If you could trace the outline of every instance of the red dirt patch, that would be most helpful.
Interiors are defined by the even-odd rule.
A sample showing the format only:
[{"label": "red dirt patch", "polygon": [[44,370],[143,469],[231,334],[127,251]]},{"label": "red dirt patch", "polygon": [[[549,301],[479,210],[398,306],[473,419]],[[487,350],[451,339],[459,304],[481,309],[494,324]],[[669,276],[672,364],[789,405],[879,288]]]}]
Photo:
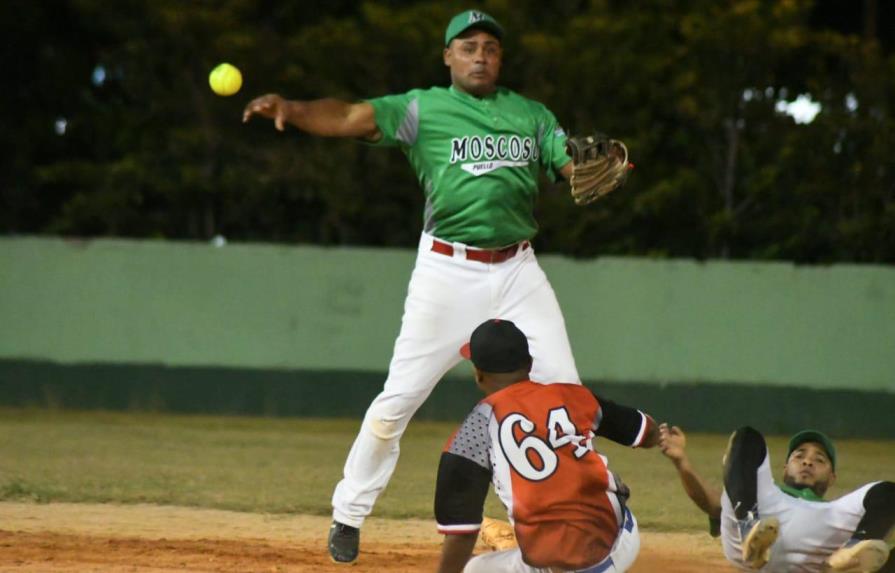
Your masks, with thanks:
[{"label": "red dirt patch", "polygon": [[[239,572],[289,573],[302,571],[356,573],[387,571],[402,573],[416,573],[435,570],[441,542],[431,521],[369,519],[362,533],[362,554],[356,567],[332,564],[324,547],[329,518],[315,516],[275,516],[211,510],[147,505],[46,504],[0,503],[0,571],[31,573],[102,573]],[[735,571],[725,563],[718,542],[704,535],[642,531],[642,549],[632,573],[666,572],[683,573]]]}]

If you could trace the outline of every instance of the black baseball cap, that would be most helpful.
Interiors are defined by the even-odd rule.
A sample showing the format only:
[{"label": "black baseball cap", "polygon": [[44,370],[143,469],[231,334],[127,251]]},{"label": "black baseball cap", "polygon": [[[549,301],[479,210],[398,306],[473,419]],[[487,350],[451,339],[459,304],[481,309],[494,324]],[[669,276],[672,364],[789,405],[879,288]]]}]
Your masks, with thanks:
[{"label": "black baseball cap", "polygon": [[820,444],[826,452],[831,463],[831,467],[835,472],[836,460],[836,450],[830,438],[820,431],[810,429],[806,429],[797,433],[791,437],[788,448],[787,459],[788,460],[793,451],[801,445],[807,442],[815,442]]},{"label": "black baseball cap", "polygon": [[499,319],[489,319],[477,327],[473,332],[468,343],[464,344],[460,350],[460,354],[465,358],[470,360],[481,371],[491,373],[503,373],[512,372],[530,366],[532,360],[529,351],[528,341],[524,333],[511,321]]}]

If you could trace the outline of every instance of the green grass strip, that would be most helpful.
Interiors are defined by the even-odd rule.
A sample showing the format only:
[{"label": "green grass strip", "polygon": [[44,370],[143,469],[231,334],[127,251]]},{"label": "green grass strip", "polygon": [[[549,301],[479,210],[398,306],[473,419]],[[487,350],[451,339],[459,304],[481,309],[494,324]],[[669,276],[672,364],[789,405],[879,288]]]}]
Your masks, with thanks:
[{"label": "green grass strip", "polygon": [[[359,426],[360,420],[196,416],[138,413],[84,412],[0,408],[0,500],[30,500],[40,502],[156,503],[270,513],[329,514],[332,489],[341,476],[343,463]],[[644,528],[664,530],[704,530],[706,520],[684,495],[671,464],[656,450],[631,450],[599,439],[597,449],[609,457],[611,466],[632,488],[631,506]],[[375,508],[376,516],[431,518],[435,474],[441,450],[455,424],[442,422],[412,422],[402,442],[400,462],[390,484]],[[869,481],[895,478],[895,441],[838,440],[840,477],[831,492],[832,498]],[[720,459],[727,440],[725,435],[690,434],[688,447],[694,464],[716,485],[720,480]],[[786,437],[770,437],[769,442],[775,476],[782,469]],[[505,515],[498,501],[491,495],[485,512],[498,517]]]}]

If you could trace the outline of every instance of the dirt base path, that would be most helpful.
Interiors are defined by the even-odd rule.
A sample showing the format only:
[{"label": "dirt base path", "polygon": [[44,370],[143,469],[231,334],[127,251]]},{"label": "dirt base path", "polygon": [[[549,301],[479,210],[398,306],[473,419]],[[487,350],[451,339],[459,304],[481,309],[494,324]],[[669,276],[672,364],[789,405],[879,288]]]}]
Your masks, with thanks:
[{"label": "dirt base path", "polygon": [[[0,572],[33,573],[102,573],[239,572],[287,573],[307,571],[352,573],[381,572],[417,573],[435,571],[441,541],[432,521],[369,519],[363,529],[361,558],[354,568],[332,564],[324,546],[330,518],[315,516],[282,516],[151,505],[39,504],[0,502]],[[642,549],[632,573],[692,573],[708,571],[733,572],[722,557],[719,543],[705,535],[642,531]]]}]

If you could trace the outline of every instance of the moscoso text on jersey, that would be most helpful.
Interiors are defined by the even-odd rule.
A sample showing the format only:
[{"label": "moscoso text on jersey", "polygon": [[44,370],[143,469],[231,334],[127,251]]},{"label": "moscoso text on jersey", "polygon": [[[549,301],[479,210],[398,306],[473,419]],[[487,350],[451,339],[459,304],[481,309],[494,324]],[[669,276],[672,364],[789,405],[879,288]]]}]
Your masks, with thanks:
[{"label": "moscoso text on jersey", "polygon": [[450,163],[453,164],[459,161],[474,160],[491,160],[536,161],[540,155],[538,147],[532,137],[522,137],[515,135],[509,136],[503,135],[499,136],[488,135],[484,136],[467,136],[451,139],[451,154]]}]

